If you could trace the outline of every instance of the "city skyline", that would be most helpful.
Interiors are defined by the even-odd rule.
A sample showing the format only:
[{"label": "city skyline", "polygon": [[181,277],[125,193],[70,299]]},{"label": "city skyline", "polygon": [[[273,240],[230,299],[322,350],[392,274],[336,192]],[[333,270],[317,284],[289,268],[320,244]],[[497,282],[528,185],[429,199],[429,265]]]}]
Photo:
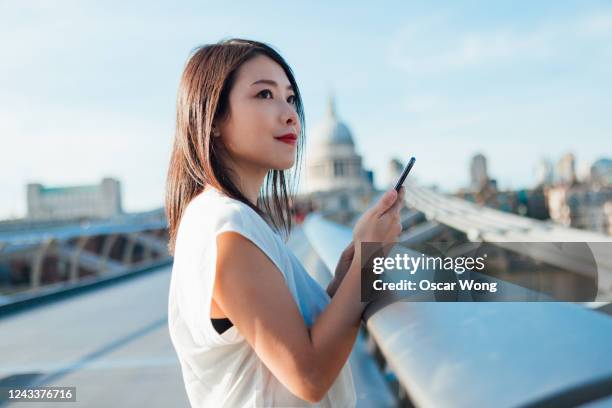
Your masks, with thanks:
[{"label": "city skyline", "polygon": [[425,3],[392,3],[384,10],[372,6],[356,7],[351,3],[299,5],[287,11],[281,2],[253,8],[245,3],[242,12],[229,14],[219,5],[186,4],[172,7],[149,3],[107,6],[84,2],[64,2],[60,4],[5,2],[0,6],[0,49],[6,62],[0,68],[0,133],[3,137],[0,218],[25,215],[25,184],[33,182],[51,185],[89,184],[110,175],[123,181],[125,211],[144,210],[162,205],[165,176],[173,132],[176,89],[183,65],[193,47],[232,36],[259,39],[276,47],[293,68],[304,99],[308,132],[324,117],[328,93],[334,92],[339,118],[350,127],[365,167],[375,172],[376,187],[385,188],[388,161],[402,151],[419,158],[412,177],[426,185],[436,184],[448,192],[469,184],[468,162],[475,153],[484,154],[501,190],[532,186],[534,167],[543,156],[554,162],[567,152],[575,153],[578,176],[592,161],[612,155],[609,89],[612,81],[606,71],[612,60],[612,7],[606,2],[534,3],[520,10],[512,2],[446,3],[435,6]]}]

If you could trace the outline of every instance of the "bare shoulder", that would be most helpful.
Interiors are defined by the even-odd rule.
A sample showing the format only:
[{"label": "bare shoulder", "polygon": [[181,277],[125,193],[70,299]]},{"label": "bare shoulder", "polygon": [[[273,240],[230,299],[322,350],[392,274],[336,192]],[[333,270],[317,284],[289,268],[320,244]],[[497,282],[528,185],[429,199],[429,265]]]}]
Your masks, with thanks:
[{"label": "bare shoulder", "polygon": [[297,395],[312,394],[314,385],[304,383],[310,381],[312,348],[308,329],[297,305],[287,285],[283,274],[267,255],[253,242],[238,232],[221,232],[217,237],[217,255],[215,290],[215,300],[224,313],[234,324],[264,363],[282,383]]},{"label": "bare shoulder", "polygon": [[[275,263],[269,257],[260,247],[248,238],[237,232],[231,231],[227,231],[217,235],[217,278],[225,279],[230,278],[236,273],[245,269],[250,271],[249,275],[254,276],[260,276],[275,275],[284,280],[283,274],[279,270]],[[219,269],[224,272],[219,274]]]}]

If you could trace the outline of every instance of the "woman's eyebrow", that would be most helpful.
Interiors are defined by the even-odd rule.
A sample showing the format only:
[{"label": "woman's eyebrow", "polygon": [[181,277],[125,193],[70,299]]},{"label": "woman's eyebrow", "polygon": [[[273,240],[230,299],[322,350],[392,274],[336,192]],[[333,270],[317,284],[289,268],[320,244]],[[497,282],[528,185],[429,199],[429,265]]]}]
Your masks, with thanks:
[{"label": "woman's eyebrow", "polygon": [[[277,87],[278,85],[275,81],[267,79],[260,79],[251,84],[251,86],[262,83],[268,84],[273,86]],[[293,90],[292,85],[288,85],[286,89]]]}]

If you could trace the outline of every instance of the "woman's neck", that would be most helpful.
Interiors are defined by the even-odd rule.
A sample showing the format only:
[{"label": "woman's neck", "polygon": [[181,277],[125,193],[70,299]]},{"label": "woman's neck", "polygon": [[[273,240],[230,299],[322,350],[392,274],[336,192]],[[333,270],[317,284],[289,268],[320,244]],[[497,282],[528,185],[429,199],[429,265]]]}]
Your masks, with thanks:
[{"label": "woman's neck", "polygon": [[232,169],[232,180],[241,193],[255,206],[257,206],[258,199],[261,188],[268,170],[258,166],[243,162],[239,163],[232,160],[229,167]]}]

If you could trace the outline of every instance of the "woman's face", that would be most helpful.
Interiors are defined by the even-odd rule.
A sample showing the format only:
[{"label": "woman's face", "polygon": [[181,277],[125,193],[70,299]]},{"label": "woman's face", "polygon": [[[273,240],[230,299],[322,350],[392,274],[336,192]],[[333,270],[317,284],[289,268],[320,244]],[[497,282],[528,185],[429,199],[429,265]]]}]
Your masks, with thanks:
[{"label": "woman's face", "polygon": [[231,160],[242,166],[259,169],[266,172],[271,169],[280,170],[291,168],[296,160],[297,138],[291,143],[276,138],[290,133],[299,138],[301,128],[295,106],[295,96],[288,79],[281,66],[267,56],[259,55],[246,62],[238,69],[234,85],[229,94],[229,118],[219,125],[220,136]]}]

